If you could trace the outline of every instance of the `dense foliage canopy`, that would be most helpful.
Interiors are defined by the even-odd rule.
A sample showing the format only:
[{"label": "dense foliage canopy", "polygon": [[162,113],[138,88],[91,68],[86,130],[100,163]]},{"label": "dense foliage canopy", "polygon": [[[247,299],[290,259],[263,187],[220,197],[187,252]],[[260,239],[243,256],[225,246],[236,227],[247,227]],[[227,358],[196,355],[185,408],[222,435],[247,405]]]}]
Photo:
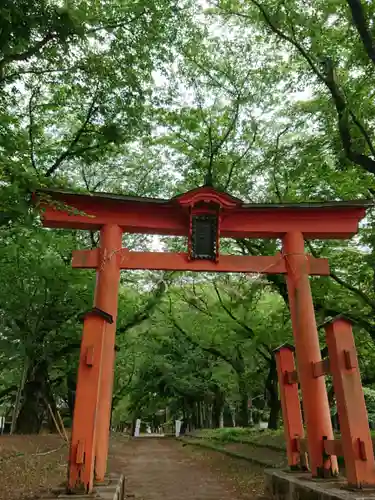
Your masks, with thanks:
[{"label": "dense foliage canopy", "polygon": [[[43,229],[31,202],[31,194],[38,186],[66,187],[77,190],[169,197],[208,182],[244,200],[259,202],[355,199],[375,197],[375,116],[374,98],[375,66],[374,4],[360,0],[285,0],[149,1],[139,0],[56,1],[6,0],[0,5],[0,284],[0,407],[18,432],[39,432],[50,406],[72,414],[82,314],[91,307],[95,277],[93,272],[71,270],[71,250],[98,246],[97,233]],[[113,425],[130,424],[137,416],[154,423],[182,416],[193,426],[248,425],[254,420],[269,418],[269,425],[276,428],[280,412],[273,349],[292,338],[285,282],[283,276],[205,275],[123,272],[121,280],[117,340],[116,382],[113,400]],[[308,252],[330,258],[331,277],[311,278],[317,321],[343,312],[353,321],[371,419],[375,413],[373,406],[375,319],[375,228],[371,209],[356,238],[349,242],[317,241],[306,244]],[[279,241],[223,241],[226,252],[270,256],[279,248]],[[184,249],[183,239],[125,235],[128,248]]]}]

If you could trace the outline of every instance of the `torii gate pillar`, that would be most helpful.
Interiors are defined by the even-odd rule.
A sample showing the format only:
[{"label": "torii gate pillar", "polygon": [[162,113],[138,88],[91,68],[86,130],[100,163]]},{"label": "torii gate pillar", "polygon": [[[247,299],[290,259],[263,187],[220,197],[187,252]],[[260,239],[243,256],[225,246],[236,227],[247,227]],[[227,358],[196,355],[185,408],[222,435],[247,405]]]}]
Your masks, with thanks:
[{"label": "torii gate pillar", "polygon": [[111,416],[114,371],[115,351],[116,325],[118,302],[118,293],[120,277],[120,269],[118,253],[122,247],[122,238],[123,230],[117,225],[106,225],[101,229],[100,236],[100,247],[101,253],[100,266],[97,272],[97,283],[94,301],[95,306],[103,310],[112,316],[113,322],[107,329],[103,347],[103,358],[100,391],[96,448],[95,478],[98,482],[102,482],[106,473],[109,444],[109,432]]},{"label": "torii gate pillar", "polygon": [[77,392],[74,414],[69,462],[68,487],[70,491],[83,486],[86,492],[91,492],[93,485],[93,469],[95,465],[95,478],[99,483],[104,480],[107,464],[112,397],[115,350],[115,338],[120,268],[118,255],[122,245],[122,230],[119,226],[107,224],[101,228],[100,237],[100,255],[95,293],[93,314],[100,312],[102,318],[89,316],[85,318],[84,329],[81,346],[80,362],[78,371]]},{"label": "torii gate pillar", "polygon": [[325,380],[324,376],[314,377],[314,364],[321,362],[321,355],[312,297],[309,280],[308,262],[304,250],[304,238],[302,232],[290,232],[283,237],[283,247],[287,268],[287,284],[289,301],[298,367],[298,372],[301,388],[304,413],[306,424],[310,467],[313,477],[324,477],[338,474],[337,458],[333,456],[325,456],[324,451],[324,439],[334,440]]}]

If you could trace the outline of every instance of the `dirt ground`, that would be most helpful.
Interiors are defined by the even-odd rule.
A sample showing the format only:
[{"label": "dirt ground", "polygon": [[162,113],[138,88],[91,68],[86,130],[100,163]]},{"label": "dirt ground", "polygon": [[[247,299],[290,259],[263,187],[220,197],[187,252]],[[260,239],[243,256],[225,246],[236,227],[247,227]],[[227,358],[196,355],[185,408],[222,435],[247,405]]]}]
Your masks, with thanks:
[{"label": "dirt ground", "polygon": [[[110,454],[110,470],[124,473],[126,477],[126,485],[127,497],[137,500],[220,500],[227,498],[234,500],[253,500],[263,495],[263,469],[243,460],[234,459],[216,452],[184,445],[180,442],[170,439],[142,438],[130,439],[117,436],[112,438]],[[66,464],[68,452],[67,447],[58,436],[47,435],[43,436],[0,436],[0,500],[32,500],[57,494],[66,480]]]},{"label": "dirt ground", "polygon": [[112,453],[116,460],[113,468],[120,469],[125,473],[127,496],[138,500],[202,500],[223,500],[227,498],[234,500],[242,500],[255,499],[263,494],[263,469],[243,460],[234,459],[216,452],[190,447],[172,439],[153,439],[141,438],[124,445],[120,442],[115,442],[112,447]]},{"label": "dirt ground", "polygon": [[66,478],[67,470],[66,465],[68,453],[68,448],[59,436],[51,435],[27,436],[0,436],[0,500],[26,500],[37,498],[48,493],[63,483]]}]

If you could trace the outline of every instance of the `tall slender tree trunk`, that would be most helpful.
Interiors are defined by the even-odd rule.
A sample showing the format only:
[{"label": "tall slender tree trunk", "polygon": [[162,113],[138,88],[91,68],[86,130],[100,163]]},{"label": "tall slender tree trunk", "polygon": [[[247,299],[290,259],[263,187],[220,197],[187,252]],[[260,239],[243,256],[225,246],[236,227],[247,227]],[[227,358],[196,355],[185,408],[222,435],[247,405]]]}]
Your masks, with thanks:
[{"label": "tall slender tree trunk", "polygon": [[204,426],[203,413],[202,409],[203,403],[202,401],[199,401],[198,411],[199,413],[199,425],[201,429]]},{"label": "tall slender tree trunk", "polygon": [[213,407],[213,425],[215,428],[219,428],[224,426],[223,422],[224,416],[224,408],[225,400],[224,393],[220,390],[219,386],[215,388],[215,393]]},{"label": "tall slender tree trunk", "polygon": [[248,401],[249,397],[247,384],[244,378],[244,374],[239,374],[239,379],[238,384],[240,399],[239,409],[237,417],[237,424],[243,427],[249,427],[249,420]]},{"label": "tall slender tree trunk", "polygon": [[273,430],[277,430],[279,427],[279,420],[281,408],[280,402],[278,398],[274,399],[276,400],[270,400],[270,413],[268,421],[268,428]]},{"label": "tall slender tree trunk", "polygon": [[76,380],[77,376],[76,372],[69,372],[67,376],[66,382],[67,384],[67,402],[68,404],[70,417],[73,419],[74,407],[75,403],[76,387]]},{"label": "tall slender tree trunk", "polygon": [[209,404],[208,407],[208,426],[209,428],[213,428],[213,404]]},{"label": "tall slender tree trunk", "polygon": [[199,403],[199,414],[200,428],[203,428],[204,426],[204,418],[203,409],[204,403],[205,402],[201,401]]},{"label": "tall slender tree trunk", "polygon": [[230,407],[230,412],[232,421],[232,425],[234,429],[236,426],[236,412],[235,408]]},{"label": "tall slender tree trunk", "polygon": [[281,404],[279,399],[278,388],[278,378],[277,374],[276,361],[273,355],[270,361],[269,372],[266,383],[266,389],[268,393],[269,401],[270,413],[268,423],[268,428],[274,430],[278,429],[279,425],[279,419],[281,408]]},{"label": "tall slender tree trunk", "polygon": [[223,406],[220,413],[219,428],[224,428],[224,406]]}]

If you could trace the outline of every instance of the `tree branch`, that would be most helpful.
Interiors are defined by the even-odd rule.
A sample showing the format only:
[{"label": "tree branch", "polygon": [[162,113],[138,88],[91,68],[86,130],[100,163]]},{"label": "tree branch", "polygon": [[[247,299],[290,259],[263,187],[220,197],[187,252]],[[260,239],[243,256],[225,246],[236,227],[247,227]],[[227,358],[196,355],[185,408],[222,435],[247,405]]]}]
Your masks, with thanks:
[{"label": "tree branch", "polygon": [[174,134],[175,134],[178,139],[182,140],[182,141],[193,149],[199,152],[201,152],[201,149],[197,146],[184,137],[182,136],[180,132],[175,131],[171,125],[167,125],[167,128]]},{"label": "tree branch", "polygon": [[25,61],[31,57],[35,55],[49,42],[57,38],[57,33],[48,32],[41,40],[37,42],[31,47],[25,51],[20,53],[10,54],[3,57],[0,61],[0,81],[4,81],[6,77],[3,76],[4,72],[4,68],[6,64],[11,63],[17,61]]},{"label": "tree branch", "polygon": [[104,24],[95,28],[92,28],[86,31],[87,34],[91,34],[99,31],[106,30],[111,30],[123,27],[129,30],[130,32],[129,24],[133,23],[138,20],[146,13],[145,9],[142,9],[138,14],[131,19],[125,17],[120,20],[114,20],[110,21],[106,24]]},{"label": "tree branch", "polygon": [[213,155],[217,155],[218,153],[229,137],[229,136],[233,131],[235,127],[238,120],[240,105],[240,96],[238,95],[236,100],[235,107],[235,111],[232,119],[224,135],[221,139],[217,144],[213,152]]},{"label": "tree branch", "polygon": [[164,279],[161,279],[158,283],[153,293],[146,304],[142,310],[135,313],[132,319],[125,324],[117,328],[117,334],[124,334],[128,330],[140,324],[147,319],[148,319],[155,308],[160,301],[167,289],[167,285]]},{"label": "tree branch", "polygon": [[[220,303],[225,312],[229,315],[229,317],[233,320],[239,325],[249,334],[249,338],[253,340],[255,338],[255,334],[254,330],[247,325],[232,313],[232,312],[224,303],[221,296],[216,283],[214,280],[213,284]],[[269,361],[270,357],[266,354],[270,352],[269,346],[263,342],[258,343],[262,348],[266,350],[266,353],[262,350],[258,345],[257,351],[263,358]]]},{"label": "tree branch", "polygon": [[58,68],[53,69],[35,70],[37,69],[23,71],[19,71],[5,75],[2,81],[9,81],[13,79],[14,78],[29,74],[35,75],[39,75],[55,73],[61,73],[72,72],[83,69],[82,68],[82,67],[78,65],[79,66],[75,66],[67,68],[58,69]]},{"label": "tree branch", "polygon": [[[224,73],[224,77],[226,79],[222,82],[214,76],[212,74],[204,65],[198,62],[194,59],[185,51],[183,51],[183,54],[186,59],[191,62],[199,68],[201,72],[203,72],[218,88],[223,89],[229,94],[232,96],[236,96],[236,92],[233,90],[229,89],[225,87],[225,81],[227,79],[227,75],[225,74]],[[223,74],[222,72],[218,71],[217,67],[216,69],[219,73]]]},{"label": "tree branch", "polygon": [[1,391],[0,392],[0,401],[7,397],[11,394],[16,392],[18,388],[16,385],[15,385],[8,387],[8,388]]},{"label": "tree branch", "polygon": [[217,358],[221,359],[228,363],[236,372],[237,370],[236,363],[230,358],[213,346],[207,347],[202,345],[191,337],[177,322],[171,314],[170,319],[175,328],[190,342],[197,347]]},{"label": "tree branch", "polygon": [[35,149],[33,131],[34,124],[33,117],[33,112],[34,108],[33,106],[33,102],[39,92],[39,89],[34,89],[30,97],[28,106],[29,116],[29,124],[28,131],[29,135],[30,151],[30,157],[31,165],[38,174],[38,170],[36,165],[35,156]]},{"label": "tree branch", "polygon": [[122,398],[126,392],[129,387],[134,377],[136,370],[136,366],[135,359],[133,359],[133,363],[132,372],[131,372],[127,381],[125,385],[124,385],[114,393],[112,401],[112,407],[115,407]]},{"label": "tree branch", "polygon": [[254,145],[257,133],[257,129],[256,129],[253,136],[252,140],[249,144],[247,148],[245,150],[237,159],[232,162],[228,176],[224,189],[224,191],[228,191],[231,182],[233,173],[236,166],[246,157],[253,145]]},{"label": "tree branch", "polygon": [[363,125],[356,116],[352,110],[349,111],[349,112],[352,119],[355,124],[362,134],[365,139],[367,143],[371,153],[374,157],[375,159],[375,150],[368,132],[366,130]]},{"label": "tree branch", "polygon": [[[262,15],[266,23],[271,30],[282,39],[295,47],[298,51],[305,59],[308,63],[310,67],[315,74],[321,82],[325,83],[324,75],[319,71],[318,66],[314,63],[312,59],[303,47],[297,40],[281,31],[278,27],[274,25],[269,14],[267,12],[265,8],[256,0],[250,0],[258,9]],[[230,14],[245,19],[249,19],[249,16],[240,12],[232,11],[226,11]]]},{"label": "tree branch", "polygon": [[366,52],[371,61],[375,64],[375,46],[373,38],[369,29],[363,5],[362,6],[361,0],[347,0],[347,3],[350,9],[352,17],[353,23],[356,28]]},{"label": "tree branch", "polygon": [[84,121],[67,148],[55,161],[51,167],[46,171],[45,176],[49,177],[57,170],[67,157],[71,156],[74,148],[78,143],[80,139],[95,111],[94,107],[97,99],[98,93],[98,89],[96,89],[94,95],[87,112]]},{"label": "tree branch", "polygon": [[283,201],[283,197],[279,188],[278,182],[277,182],[275,170],[277,166],[277,162],[279,153],[279,149],[280,141],[281,137],[286,133],[287,133],[291,126],[287,126],[281,131],[277,134],[276,141],[275,152],[274,154],[272,164],[273,162],[272,177],[274,182],[276,193],[277,196],[279,201],[282,202]]},{"label": "tree branch", "polygon": [[180,294],[180,295],[186,303],[193,307],[200,312],[210,317],[212,317],[212,315],[209,310],[199,306],[197,302],[197,301],[192,298],[190,299],[184,294]]},{"label": "tree branch", "polygon": [[[366,294],[356,287],[346,282],[335,273],[334,271],[330,270],[330,277],[336,282],[362,299],[364,302],[374,310],[375,310],[375,302],[366,296]],[[310,241],[306,241],[307,246],[309,250],[313,257],[318,258],[321,256],[317,253]]]},{"label": "tree branch", "polygon": [[253,329],[249,327],[233,314],[232,312],[224,303],[215,281],[213,281],[213,285],[221,306],[228,315],[228,316],[245,330],[249,335],[252,340],[255,336],[255,333]]}]

